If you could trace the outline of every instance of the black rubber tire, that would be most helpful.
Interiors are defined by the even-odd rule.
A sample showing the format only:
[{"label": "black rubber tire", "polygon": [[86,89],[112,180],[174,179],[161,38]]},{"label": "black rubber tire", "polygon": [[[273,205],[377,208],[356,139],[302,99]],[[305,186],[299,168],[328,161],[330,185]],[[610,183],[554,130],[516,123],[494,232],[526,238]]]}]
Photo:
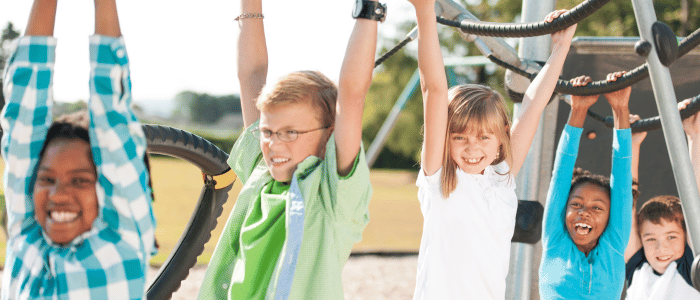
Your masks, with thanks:
[{"label": "black rubber tire", "polygon": [[153,125],[142,125],[147,141],[147,152],[157,154],[167,155],[185,160],[197,166],[205,175],[205,182],[197,204],[187,225],[177,245],[150,283],[147,292],[147,299],[170,299],[173,293],[179,289],[181,283],[188,275],[190,270],[196,263],[197,258],[203,251],[204,245],[211,237],[211,231],[217,226],[217,219],[221,214],[233,183],[219,189],[215,188],[216,181],[211,180],[213,176],[224,174],[231,169],[227,164],[228,154],[206,140],[198,136],[182,130],[165,126]]}]

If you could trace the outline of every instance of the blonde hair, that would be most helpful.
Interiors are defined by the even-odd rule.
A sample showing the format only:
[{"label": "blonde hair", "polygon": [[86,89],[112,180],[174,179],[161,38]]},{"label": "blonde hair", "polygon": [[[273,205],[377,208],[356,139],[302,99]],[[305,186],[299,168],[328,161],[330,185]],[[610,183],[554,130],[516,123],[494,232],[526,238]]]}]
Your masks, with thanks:
[{"label": "blonde hair", "polygon": [[448,92],[449,103],[448,108],[448,124],[445,139],[445,149],[443,159],[443,171],[441,177],[441,190],[445,199],[457,187],[457,178],[456,171],[458,166],[451,156],[449,137],[451,133],[473,132],[480,133],[484,132],[494,134],[499,140],[501,144],[498,151],[498,155],[491,165],[495,165],[505,160],[511,165],[510,121],[504,98],[496,91],[486,86],[473,84],[463,84],[452,87]]},{"label": "blonde hair", "polygon": [[337,86],[323,74],[317,71],[298,71],[289,74],[283,77],[275,84],[266,86],[261,94],[257,99],[256,106],[261,111],[268,110],[281,105],[297,103],[309,103],[317,112],[319,121],[325,126],[333,126],[335,121],[335,117],[337,93]]}]

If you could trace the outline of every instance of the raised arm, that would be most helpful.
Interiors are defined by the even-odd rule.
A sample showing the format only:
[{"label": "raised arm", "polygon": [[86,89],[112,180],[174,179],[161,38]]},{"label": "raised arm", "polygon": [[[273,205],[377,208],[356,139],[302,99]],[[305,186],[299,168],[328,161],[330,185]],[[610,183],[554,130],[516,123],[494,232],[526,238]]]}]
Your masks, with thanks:
[{"label": "raised arm", "polygon": [[90,140],[98,176],[98,183],[104,189],[98,189],[98,193],[104,193],[104,201],[101,205],[100,219],[105,223],[107,228],[119,234],[122,240],[140,254],[145,268],[154,246],[155,219],[151,207],[151,190],[148,184],[149,175],[144,162],[146,140],[140,124],[131,109],[132,102],[129,63],[127,52],[120,31],[115,0],[95,0],[95,33],[90,40],[90,100],[88,105],[90,116]]},{"label": "raised arm", "polygon": [[445,148],[445,140],[447,128],[447,121],[448,101],[447,94],[448,86],[437,31],[437,26],[434,0],[409,0],[415,8],[418,26],[418,62],[422,94],[424,105],[424,138],[421,157],[421,167],[427,175],[432,175],[441,168]]},{"label": "raised arm", "polygon": [[[522,113],[513,123],[511,134],[513,162],[510,171],[513,176],[517,174],[525,159],[533,139],[542,113],[554,91],[555,86],[561,72],[564,62],[569,50],[571,41],[576,29],[576,25],[573,25],[561,31],[552,34],[552,52],[546,64],[529,86],[525,93],[521,107]],[[568,10],[557,10],[547,15],[545,21],[549,23]]]},{"label": "raised arm", "polygon": [[[633,204],[631,208],[631,227],[629,241],[624,254],[625,262],[628,262],[629,260],[642,246],[638,231],[637,220],[636,198],[633,195]],[[639,173],[638,171],[641,145],[647,134],[647,132],[638,132],[632,134],[632,151],[631,172],[633,180],[639,180]],[[630,114],[630,125],[641,119],[638,115]],[[633,183],[632,187],[635,191],[638,189],[638,185]]]},{"label": "raised arm", "polygon": [[362,118],[365,96],[371,85],[377,39],[377,21],[361,18],[357,18],[348,43],[339,78],[339,85],[335,124],[335,134],[337,169],[339,175],[344,176],[349,173],[360,150],[362,135]]},{"label": "raised arm", "polygon": [[[609,224],[604,235],[610,236],[612,244],[617,247],[626,248],[631,230],[632,183],[631,167],[632,155],[631,136],[629,112],[628,104],[631,91],[631,86],[627,88],[606,94],[605,96],[612,109],[615,124],[611,172],[610,182],[611,186],[611,199]],[[615,81],[625,72],[608,73],[607,81]]]},{"label": "raised arm", "polygon": [[31,10],[30,15],[25,33],[28,36],[53,36],[57,3],[57,0],[35,0]]},{"label": "raised arm", "polygon": [[246,128],[251,125],[260,118],[260,112],[255,105],[256,101],[262,90],[266,82],[268,66],[268,58],[266,42],[263,23],[262,6],[262,0],[240,0],[241,6],[240,15],[237,17],[240,30],[238,38],[237,51],[237,69],[240,86],[240,98],[244,124]]},{"label": "raised arm", "polygon": [[32,198],[28,196],[32,194],[33,188],[27,178],[31,178],[52,119],[51,115],[53,74],[56,41],[52,38],[56,8],[56,0],[36,0],[33,5],[24,37],[19,39],[17,48],[8,61],[8,66],[4,75],[4,94],[6,101],[1,117],[3,134],[2,141],[2,156],[5,163],[5,176],[4,185],[7,216],[8,241],[19,234],[29,226],[39,226],[34,217],[34,206]]}]

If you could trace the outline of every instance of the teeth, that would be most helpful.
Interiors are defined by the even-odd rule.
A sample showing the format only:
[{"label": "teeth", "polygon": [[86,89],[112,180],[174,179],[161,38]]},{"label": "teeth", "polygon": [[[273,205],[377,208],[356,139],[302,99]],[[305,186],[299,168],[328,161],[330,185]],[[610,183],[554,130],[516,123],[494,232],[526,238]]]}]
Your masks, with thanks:
[{"label": "teeth", "polygon": [[78,214],[74,212],[62,211],[52,211],[50,214],[52,221],[58,223],[70,222],[75,220],[77,218]]},{"label": "teeth", "polygon": [[479,163],[478,162],[482,159],[480,158],[474,158],[470,159],[466,159],[468,163],[473,164]]},{"label": "teeth", "polygon": [[272,158],[272,161],[274,164],[286,162],[290,160],[291,159],[285,158]]},{"label": "teeth", "polygon": [[657,259],[661,261],[664,261],[672,258],[672,256],[664,256],[662,257],[658,257]]},{"label": "teeth", "polygon": [[576,223],[575,226],[586,228],[591,229],[593,228],[589,225],[582,223]]}]

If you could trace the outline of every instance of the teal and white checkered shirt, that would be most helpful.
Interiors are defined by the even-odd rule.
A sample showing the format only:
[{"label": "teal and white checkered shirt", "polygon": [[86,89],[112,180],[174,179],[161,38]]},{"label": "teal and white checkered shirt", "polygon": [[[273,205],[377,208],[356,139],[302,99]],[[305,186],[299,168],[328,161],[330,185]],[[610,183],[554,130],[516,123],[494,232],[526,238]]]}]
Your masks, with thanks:
[{"label": "teal and white checkered shirt", "polygon": [[139,122],[131,111],[131,86],[128,61],[123,39],[100,36],[90,37],[90,143],[98,177],[97,190],[99,214],[90,231],[83,233],[65,247],[52,243],[35,218],[32,195],[39,154],[52,121],[52,81],[56,40],[50,37],[27,36],[19,39],[17,49],[10,59],[3,83],[7,103],[2,112],[2,156],[6,164],[4,180],[9,232],[4,276],[2,280],[2,299],[141,299],[144,295],[148,262],[154,250],[155,219],[152,210],[148,173],[144,164],[146,141]]}]

